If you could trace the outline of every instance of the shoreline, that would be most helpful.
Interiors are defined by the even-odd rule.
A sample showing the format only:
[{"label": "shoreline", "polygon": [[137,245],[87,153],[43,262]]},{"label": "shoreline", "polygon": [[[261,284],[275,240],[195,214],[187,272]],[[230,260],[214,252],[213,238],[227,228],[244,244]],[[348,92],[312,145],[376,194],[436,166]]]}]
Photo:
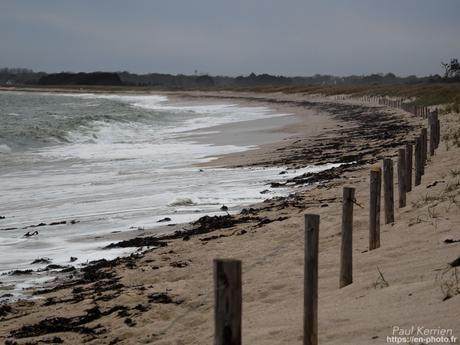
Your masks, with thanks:
[{"label": "shoreline", "polygon": [[[292,127],[304,121],[299,113],[291,113],[287,115],[271,117],[265,119],[253,120],[226,124],[184,132],[183,141],[196,140],[196,136],[201,136],[202,143],[214,145],[222,145],[222,138],[218,138],[221,142],[216,142],[216,137],[211,138],[199,132],[219,130],[227,140],[233,140],[233,133],[229,132],[228,127],[234,127],[234,132],[244,128],[246,133],[258,137],[253,143],[259,146],[253,151],[257,151],[262,147],[276,147],[295,132]],[[89,235],[80,238],[81,243],[95,241],[102,243],[107,243],[113,241],[123,241],[140,236],[152,236],[170,234],[185,227],[190,227],[190,223],[180,223],[172,217],[172,222],[131,229],[124,231],[115,231],[104,234]],[[7,273],[20,278],[24,272],[24,279],[5,279],[3,288],[7,288],[16,281],[20,286],[28,283],[27,279],[35,281],[39,281],[52,279],[56,274],[44,276],[42,272],[54,272],[61,269],[65,272],[75,269],[74,264],[65,262],[51,262],[47,265],[37,268],[33,266],[12,268]],[[194,98],[176,94],[172,96],[168,94],[168,103],[188,106],[219,103],[217,104],[227,103],[228,98],[217,99],[204,97]],[[230,103],[235,103],[239,108],[244,106],[270,108],[269,114],[277,114],[286,109],[272,109],[270,103],[261,101],[244,101],[240,99],[236,102],[230,98]],[[34,227],[38,225],[58,225],[64,223],[70,223],[70,219],[64,218],[50,218],[47,220],[41,219],[28,227]],[[194,166],[200,167],[215,168],[228,167],[227,165],[217,166],[213,163],[217,158],[204,163],[198,163]],[[232,208],[231,213],[253,205],[244,203]],[[24,296],[20,293],[16,296],[18,291],[14,291],[15,298],[27,296],[27,291]],[[32,282],[32,289],[39,289],[42,287]],[[280,130],[277,136],[273,137],[270,133]],[[113,261],[114,254],[110,252],[108,259]],[[33,269],[32,277],[26,273]],[[238,140],[238,144],[248,145],[248,143],[242,143]],[[271,125],[265,123],[275,120]],[[266,138],[262,138],[265,142],[261,144],[261,136]],[[326,116],[318,116],[321,120]],[[217,212],[217,214],[225,214],[225,212]],[[73,218],[72,222],[80,222]],[[238,152],[233,157],[239,157]],[[5,289],[5,296],[9,295]],[[290,129],[284,132],[284,128]],[[201,217],[197,214],[196,219]],[[103,252],[102,246],[99,251]]]},{"label": "shoreline", "polygon": [[[313,101],[303,101],[303,95],[290,95],[272,94],[255,96],[249,93],[219,92],[217,94],[204,92],[165,92],[160,94],[168,95],[169,102],[177,102],[188,105],[214,102],[219,103],[228,100],[237,102],[238,106],[259,106],[269,108],[271,113],[287,113],[291,116],[282,116],[281,120],[291,117],[295,117],[294,124],[279,123],[271,128],[272,131],[281,130],[285,136],[283,140],[277,139],[242,152],[220,155],[204,163],[197,163],[197,167],[217,168],[266,167],[282,166],[288,169],[297,169],[310,165],[317,165],[333,163],[344,163],[348,165],[322,173],[308,174],[289,179],[287,183],[296,186],[312,185],[308,189],[314,188],[314,184],[336,178],[343,172],[365,163],[362,159],[363,154],[344,157],[339,149],[337,143],[328,143],[329,138],[338,138],[343,130],[361,131],[365,128],[354,128],[350,123],[354,121],[347,116],[343,118],[329,112],[331,105],[333,110],[337,112],[336,106],[344,107],[346,115],[350,106],[355,109],[354,105],[330,102],[327,98],[315,96]],[[168,238],[177,238],[172,235],[180,229],[189,228],[192,223],[178,223],[130,231],[105,234],[97,237],[100,242],[102,238],[105,242],[118,239],[122,242],[141,236],[160,236]],[[229,125],[238,128],[243,127],[247,121],[209,127],[204,131],[225,130]],[[307,146],[316,145],[316,141],[321,143],[317,146],[328,146],[327,154],[321,149],[315,148],[312,154],[303,154]],[[210,144],[216,144],[212,139],[202,135],[201,141]],[[60,88],[49,90],[35,90],[39,92],[61,92]],[[273,160],[274,157],[279,158],[281,150],[288,159]],[[196,135],[204,129],[198,129],[184,133]],[[266,120],[261,119],[252,121],[256,127]],[[311,119],[318,124],[311,129],[310,123]],[[250,208],[258,207],[261,203],[246,206]],[[360,111],[365,112],[369,110],[366,105]],[[317,125],[322,126],[322,131],[318,131]],[[255,128],[253,133],[258,132],[259,128]],[[317,108],[318,104],[327,106]],[[184,137],[183,140],[187,140],[191,137]],[[286,197],[275,197],[282,200]],[[224,136],[232,136],[225,132]],[[276,183],[275,188],[282,185]],[[239,209],[245,206],[240,204]],[[364,127],[368,126],[363,122]]]},{"label": "shoreline", "polygon": [[[417,120],[409,127],[403,127],[399,117],[386,116],[386,111],[368,114],[357,105],[334,105],[335,117],[352,122],[349,127],[340,127],[328,137],[304,139],[297,143],[291,142],[263,155],[258,153],[261,159],[252,163],[257,166],[286,163],[294,167],[322,157],[323,161],[344,159],[350,163],[355,162],[320,177],[326,181],[313,190],[301,192],[278,200],[269,200],[226,220],[233,219],[236,223],[215,230],[215,223],[207,228],[212,232],[219,231],[211,236],[204,233],[168,240],[167,246],[113,261],[97,263],[81,273],[80,282],[50,291],[44,301],[25,302],[12,305],[13,314],[0,327],[6,334],[11,330],[19,329],[20,324],[33,324],[51,315],[69,318],[83,314],[95,305],[100,312],[93,321],[73,326],[72,330],[50,333],[46,330],[32,334],[35,340],[57,335],[69,343],[77,343],[82,340],[97,344],[117,340],[122,344],[136,343],[139,338],[146,342],[156,341],[166,344],[181,342],[190,343],[210,340],[212,333],[210,317],[212,313],[211,273],[211,259],[217,255],[244,258],[245,320],[243,336],[248,343],[278,344],[281,339],[288,343],[299,343],[299,330],[301,322],[289,322],[302,319],[295,298],[301,289],[301,255],[304,251],[298,245],[301,233],[301,212],[313,211],[321,214],[326,226],[321,235],[320,249],[322,274],[320,302],[325,303],[322,312],[332,315],[320,324],[325,344],[344,343],[351,339],[354,344],[367,344],[374,334],[382,335],[384,331],[355,313],[338,322],[333,302],[346,298],[352,314],[355,309],[351,307],[361,294],[369,295],[369,277],[374,275],[376,258],[363,266],[362,257],[368,258],[369,254],[356,254],[361,265],[357,280],[367,281],[339,291],[330,288],[330,275],[336,272],[335,257],[328,256],[332,245],[336,246],[340,210],[339,187],[346,183],[359,186],[357,199],[364,204],[367,167],[385,154],[394,155],[394,150],[417,125]],[[395,252],[399,243],[393,231],[383,226],[383,235],[388,237],[390,249]],[[358,231],[357,253],[366,247],[361,238],[364,234]],[[301,185],[312,181],[312,176],[305,176],[292,181]],[[100,336],[90,330],[98,329],[96,323],[101,323],[106,332]],[[365,223],[362,212],[357,210],[357,228]],[[160,292],[169,298],[167,303],[158,301]],[[388,261],[388,257],[382,249],[376,256]],[[356,332],[362,332],[363,326],[366,331],[366,338],[359,337]],[[277,310],[284,310],[284,317],[280,320]],[[100,283],[92,284],[90,278],[99,278]],[[360,122],[356,114],[361,111],[359,116],[367,119]],[[370,143],[369,148],[362,149],[363,143]],[[408,235],[400,223],[397,227]],[[14,340],[31,340],[20,336]],[[265,314],[263,322],[256,318]],[[399,290],[390,289],[390,296]],[[193,335],[187,330],[193,326]],[[342,136],[335,140],[338,131]],[[374,129],[376,120],[380,127]],[[375,309],[380,303],[372,303]],[[354,320],[352,328],[349,320]],[[387,131],[385,136],[378,134]],[[81,333],[79,329],[89,331]]]}]

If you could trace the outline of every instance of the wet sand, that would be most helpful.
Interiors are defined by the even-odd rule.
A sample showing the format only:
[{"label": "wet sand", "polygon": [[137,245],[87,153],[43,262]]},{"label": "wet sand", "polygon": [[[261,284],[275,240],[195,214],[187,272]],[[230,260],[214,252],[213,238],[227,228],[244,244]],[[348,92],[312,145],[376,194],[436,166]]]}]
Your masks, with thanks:
[{"label": "wet sand", "polygon": [[[448,264],[458,257],[460,218],[456,198],[460,192],[459,147],[442,145],[428,164],[423,182],[408,195],[408,206],[396,211],[396,224],[382,225],[382,248],[367,252],[368,199],[369,167],[384,157],[393,157],[404,141],[412,139],[421,121],[398,110],[349,102],[336,102],[329,99],[308,99],[302,95],[280,95],[224,94],[250,102],[267,102],[286,109],[294,107],[301,113],[307,108],[329,114],[338,126],[306,137],[299,131],[281,142],[268,144],[259,149],[220,158],[211,164],[222,166],[256,165],[260,166],[281,165],[295,168],[316,163],[346,162],[350,164],[316,175],[301,176],[290,181],[294,186],[305,187],[315,183],[315,189],[304,188],[289,197],[271,200],[244,210],[239,215],[204,218],[194,224],[185,225],[173,235],[162,238],[145,238],[134,241],[136,246],[156,245],[156,248],[113,261],[100,261],[77,272],[63,274],[60,280],[43,291],[34,291],[37,299],[0,307],[0,340],[8,339],[19,344],[61,340],[70,344],[195,344],[212,343],[213,331],[212,259],[230,257],[243,259],[243,342],[254,344],[300,344],[302,339],[303,261],[303,213],[315,213],[321,215],[319,283],[319,338],[321,344],[384,344],[395,326],[414,326],[452,328],[458,337],[458,311],[460,303],[453,273]],[[356,201],[365,208],[355,207],[354,257],[355,273],[353,285],[338,290],[338,266],[340,242],[341,192],[344,185],[356,187]],[[441,117],[443,131],[460,125],[457,116],[447,115]],[[385,281],[381,280],[378,270],[382,271]],[[309,123],[303,123],[304,129],[309,130]],[[193,93],[192,98],[206,95]]]}]

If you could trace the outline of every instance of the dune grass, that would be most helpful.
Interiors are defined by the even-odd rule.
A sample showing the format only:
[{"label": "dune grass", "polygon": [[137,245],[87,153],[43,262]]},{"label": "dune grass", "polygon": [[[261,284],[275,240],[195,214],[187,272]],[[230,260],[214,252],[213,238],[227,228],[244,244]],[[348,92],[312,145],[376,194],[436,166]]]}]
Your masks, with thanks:
[{"label": "dune grass", "polygon": [[302,86],[266,87],[252,87],[240,88],[234,89],[240,91],[266,92],[301,93],[314,94],[335,95],[342,94],[356,96],[383,96],[409,98],[414,99],[414,103],[420,106],[440,105],[443,104],[447,105],[449,111],[460,112],[460,82],[447,83],[435,82],[431,83],[427,82],[421,83],[376,84],[343,85],[335,86]]}]

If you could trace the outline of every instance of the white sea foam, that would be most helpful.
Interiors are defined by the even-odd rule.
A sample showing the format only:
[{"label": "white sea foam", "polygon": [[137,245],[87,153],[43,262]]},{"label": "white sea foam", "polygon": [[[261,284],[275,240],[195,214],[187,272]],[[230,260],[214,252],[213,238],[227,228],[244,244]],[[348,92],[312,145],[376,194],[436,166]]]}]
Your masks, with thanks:
[{"label": "white sea foam", "polygon": [[248,107],[230,103],[221,104],[199,105],[193,105],[175,104],[168,102],[167,96],[157,95],[118,95],[96,94],[73,94],[74,97],[79,97],[89,99],[104,99],[127,103],[135,107],[155,111],[170,113],[176,115],[186,115],[182,122],[169,129],[169,133],[173,132],[177,133],[234,122],[253,120],[264,118],[284,116],[289,114],[273,113],[269,108],[260,106],[252,106]]},{"label": "white sea foam", "polygon": [[8,145],[4,144],[0,144],[0,154],[10,154],[12,151],[10,147]]}]

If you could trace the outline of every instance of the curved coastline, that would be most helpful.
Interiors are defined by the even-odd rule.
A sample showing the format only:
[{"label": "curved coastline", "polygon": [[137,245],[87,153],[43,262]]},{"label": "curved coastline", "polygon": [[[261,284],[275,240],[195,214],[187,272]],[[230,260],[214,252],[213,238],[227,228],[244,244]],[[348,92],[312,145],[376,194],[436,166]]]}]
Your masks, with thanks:
[{"label": "curved coastline", "polygon": [[[356,299],[366,298],[372,293],[367,286],[373,274],[376,262],[396,272],[402,272],[403,268],[391,264],[383,252],[370,262],[365,253],[358,256],[361,282],[354,288],[338,291],[333,289],[336,270],[334,249],[337,244],[340,218],[340,206],[339,187],[351,183],[357,187],[359,203],[366,203],[367,167],[386,155],[390,154],[419,127],[419,121],[401,112],[349,102],[336,102],[329,100],[306,101],[301,94],[290,106],[312,107],[331,114],[341,124],[326,135],[304,137],[300,134],[279,143],[266,145],[257,150],[247,152],[238,160],[238,154],[220,158],[209,163],[221,166],[255,166],[286,165],[293,168],[316,162],[345,162],[349,164],[319,174],[293,178],[291,182],[299,186],[320,182],[315,189],[299,191],[285,198],[272,199],[244,210],[239,214],[212,220],[207,219],[191,225],[187,232],[182,224],[176,230],[182,231],[173,236],[153,239],[165,244],[149,250],[111,261],[96,262],[71,277],[63,277],[48,289],[39,293],[41,299],[13,304],[3,320],[0,330],[16,339],[39,339],[54,334],[69,343],[111,341],[128,344],[141,339],[146,342],[159,341],[184,341],[188,343],[209,338],[212,334],[211,319],[212,296],[211,281],[211,258],[226,256],[244,258],[245,322],[253,326],[245,330],[244,338],[253,343],[275,344],[281,339],[286,342],[297,342],[300,324],[289,322],[300,317],[296,295],[301,293],[302,248],[298,245],[301,235],[301,215],[304,211],[319,213],[325,221],[320,241],[322,281],[320,301],[328,315],[323,324],[332,327],[328,332],[330,339],[345,342],[351,339],[357,344],[365,344],[367,340],[356,341],[356,334],[333,328],[335,312],[331,310],[338,300],[347,299],[348,311],[340,310],[355,322],[354,330],[370,334],[374,326],[354,312],[353,304]],[[54,333],[49,331],[51,317],[66,317],[71,327]],[[384,301],[390,297],[385,294],[372,303],[370,313],[374,315],[381,308],[389,308]],[[392,230],[385,234],[390,250],[397,251],[398,235]],[[27,332],[21,325],[36,323],[40,319],[43,330]],[[358,209],[356,219],[358,226],[365,223],[365,212]],[[256,318],[260,313],[271,316],[264,318],[264,326]],[[356,251],[363,251],[365,243],[359,239]],[[408,253],[398,251],[401,260],[408,260]],[[398,224],[397,228],[410,238],[411,234]],[[79,323],[81,318],[92,314],[87,323]],[[167,303],[158,302],[159,294],[168,299]],[[256,333],[256,329],[268,329],[265,335]],[[443,159],[452,153],[441,152],[439,159]],[[280,309],[284,312],[283,322],[278,316]],[[127,317],[136,321],[130,326],[126,321]],[[194,326],[193,335],[188,330],[191,322]],[[395,285],[403,284],[392,275]],[[363,235],[361,228],[356,235],[361,239]],[[414,298],[418,301],[424,298],[422,294]],[[424,264],[432,265],[437,257]],[[249,103],[254,95],[247,94]],[[443,160],[445,166],[454,163]],[[153,326],[156,332],[148,332]]]}]

